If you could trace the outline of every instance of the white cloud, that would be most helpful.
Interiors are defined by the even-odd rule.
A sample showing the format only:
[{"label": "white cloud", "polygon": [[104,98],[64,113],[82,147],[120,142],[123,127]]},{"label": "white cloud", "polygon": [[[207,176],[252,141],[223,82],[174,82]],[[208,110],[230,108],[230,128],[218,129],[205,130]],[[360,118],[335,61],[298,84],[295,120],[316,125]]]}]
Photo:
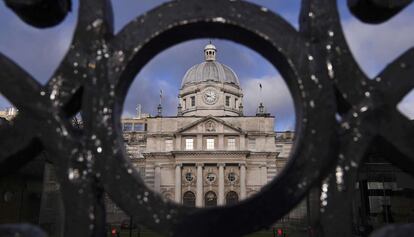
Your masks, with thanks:
[{"label": "white cloud", "polygon": [[391,62],[401,54],[410,48],[414,46],[414,23],[414,14],[412,14],[414,6],[412,6],[387,22],[377,25],[366,24],[362,23],[353,17],[347,19],[342,22],[343,27],[347,41],[355,58],[363,70],[372,78],[376,76],[385,66]]},{"label": "white cloud", "polygon": [[52,28],[41,29],[35,28],[23,22],[9,9],[0,5],[0,22],[2,23],[0,37],[0,52],[6,55],[32,75],[41,83],[45,83],[50,77],[58,66],[63,57],[66,53],[69,47],[75,27],[77,19],[77,3],[75,2],[72,10],[62,23]]},{"label": "white cloud", "polygon": [[[354,56],[362,69],[372,78],[379,74],[388,64],[392,62],[403,53],[414,46],[414,24],[411,23],[414,22],[414,6],[410,6],[402,12],[387,22],[377,25],[366,24],[362,23],[353,17],[343,21],[343,27],[347,41]],[[398,110],[410,119],[414,119],[414,91],[411,91],[397,106]]]},{"label": "white cloud", "polygon": [[[245,115],[256,115],[256,110],[260,102],[263,102],[268,112],[276,118],[276,130],[292,130],[295,122],[294,106],[292,97],[286,84],[280,75],[276,75],[272,76],[266,76],[259,78],[253,78],[242,80],[242,86],[244,94],[243,102],[245,107]],[[260,93],[259,84],[262,84],[262,90]]]}]

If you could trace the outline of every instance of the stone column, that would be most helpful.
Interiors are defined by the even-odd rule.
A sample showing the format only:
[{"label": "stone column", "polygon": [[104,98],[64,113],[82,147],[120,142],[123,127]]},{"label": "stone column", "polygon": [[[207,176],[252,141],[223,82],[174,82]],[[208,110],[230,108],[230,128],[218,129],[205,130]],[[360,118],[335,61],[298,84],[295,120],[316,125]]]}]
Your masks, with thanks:
[{"label": "stone column", "polygon": [[181,170],[182,164],[176,164],[175,179],[175,200],[177,203],[181,203]]},{"label": "stone column", "polygon": [[265,164],[264,164],[260,166],[261,170],[261,181],[262,185],[265,185],[267,182],[267,168]]},{"label": "stone column", "polygon": [[161,181],[161,177],[159,176],[161,176],[160,165],[156,164],[155,168],[154,177],[154,191],[159,192],[160,192]]},{"label": "stone column", "polygon": [[224,163],[220,163],[219,165],[218,163],[219,170],[218,185],[219,183],[218,192],[218,205],[224,205],[224,169],[225,165]]},{"label": "stone column", "polygon": [[239,163],[240,169],[240,200],[242,200],[246,198],[246,168],[245,164],[241,163],[240,165]]},{"label": "stone column", "polygon": [[196,207],[202,207],[203,205],[203,164],[199,163],[196,164],[197,168],[196,193]]}]

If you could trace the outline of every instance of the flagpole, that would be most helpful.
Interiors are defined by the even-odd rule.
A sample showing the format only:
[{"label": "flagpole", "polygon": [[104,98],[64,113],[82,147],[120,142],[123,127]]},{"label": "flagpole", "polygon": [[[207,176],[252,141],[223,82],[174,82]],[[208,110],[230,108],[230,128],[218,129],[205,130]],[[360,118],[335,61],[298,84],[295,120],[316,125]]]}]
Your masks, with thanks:
[{"label": "flagpole", "polygon": [[162,97],[163,91],[164,90],[160,89],[160,106],[162,103]]},{"label": "flagpole", "polygon": [[259,101],[260,99],[259,103],[263,103],[262,92],[262,85],[263,84],[259,83],[259,92],[260,90],[259,97]]},{"label": "flagpole", "polygon": [[157,116],[160,117],[162,116],[162,96],[163,92],[161,88],[160,90],[160,99],[159,104],[157,108]]}]

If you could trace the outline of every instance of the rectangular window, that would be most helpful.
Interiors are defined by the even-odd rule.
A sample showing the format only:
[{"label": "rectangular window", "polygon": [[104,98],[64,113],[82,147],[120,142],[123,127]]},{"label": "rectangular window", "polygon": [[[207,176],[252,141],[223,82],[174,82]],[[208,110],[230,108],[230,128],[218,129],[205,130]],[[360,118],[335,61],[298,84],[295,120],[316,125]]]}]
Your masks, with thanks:
[{"label": "rectangular window", "polygon": [[255,150],[256,148],[256,139],[254,138],[249,138],[248,141],[248,149],[251,150]]},{"label": "rectangular window", "polygon": [[185,146],[186,150],[192,150],[194,149],[194,145],[193,140],[192,138],[188,138],[186,139],[185,140]]},{"label": "rectangular window", "polygon": [[195,105],[195,96],[192,96],[191,99],[191,106],[194,107]]},{"label": "rectangular window", "polygon": [[130,123],[124,123],[123,127],[123,131],[127,132],[132,131],[133,125]]},{"label": "rectangular window", "polygon": [[234,108],[237,108],[238,99],[236,97],[235,100]]},{"label": "rectangular window", "polygon": [[173,149],[173,140],[171,139],[166,139],[165,142],[165,151],[172,151]]},{"label": "rectangular window", "polygon": [[391,204],[391,200],[390,196],[368,196],[369,202],[369,207],[370,213],[375,214],[373,213],[379,214],[383,212],[383,208],[384,206],[385,205],[389,206]]},{"label": "rectangular window", "polygon": [[209,150],[214,150],[215,143],[215,139],[213,138],[207,138],[206,141],[206,149]]},{"label": "rectangular window", "polygon": [[144,131],[145,129],[145,124],[141,123],[135,123],[134,126],[134,131]]},{"label": "rectangular window", "polygon": [[226,106],[230,106],[230,96],[226,96],[225,101]]},{"label": "rectangular window", "polygon": [[183,109],[185,110],[187,108],[186,99],[183,99]]},{"label": "rectangular window", "polygon": [[227,141],[227,148],[230,150],[235,150],[236,148],[236,139],[234,138],[228,138]]}]

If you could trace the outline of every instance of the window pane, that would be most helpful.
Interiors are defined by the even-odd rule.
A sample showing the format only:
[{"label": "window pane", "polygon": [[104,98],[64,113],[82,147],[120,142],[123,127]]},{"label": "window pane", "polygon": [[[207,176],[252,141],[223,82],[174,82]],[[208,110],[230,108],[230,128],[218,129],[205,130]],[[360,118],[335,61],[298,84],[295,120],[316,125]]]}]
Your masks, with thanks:
[{"label": "window pane", "polygon": [[145,128],[144,124],[139,123],[135,123],[134,126],[134,131],[144,131],[144,126]]},{"label": "window pane", "polygon": [[215,140],[216,139],[210,138],[206,140],[206,149],[209,150],[214,150]]},{"label": "window pane", "polygon": [[130,123],[124,123],[123,128],[124,131],[129,132],[127,131],[132,131],[132,124]]},{"label": "window pane", "polygon": [[191,106],[195,106],[195,98],[193,95],[191,98]]},{"label": "window pane", "polygon": [[193,139],[186,139],[186,150],[193,150]]},{"label": "window pane", "polygon": [[228,140],[228,142],[227,146],[229,150],[235,150],[236,148],[236,139],[234,138],[228,138],[227,142]]}]

